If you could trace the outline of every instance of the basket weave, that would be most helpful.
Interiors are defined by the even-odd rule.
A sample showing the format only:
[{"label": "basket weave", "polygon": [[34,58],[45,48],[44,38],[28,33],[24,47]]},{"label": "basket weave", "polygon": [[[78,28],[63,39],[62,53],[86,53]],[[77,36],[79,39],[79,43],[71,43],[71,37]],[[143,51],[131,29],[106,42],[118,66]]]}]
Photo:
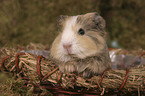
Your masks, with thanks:
[{"label": "basket weave", "polygon": [[[2,48],[0,52],[2,54],[0,58],[1,62],[2,60],[1,67],[1,71],[8,71],[14,73],[18,76],[22,77],[22,79],[26,81],[27,84],[32,84],[36,87],[42,87],[47,89],[53,93],[54,94],[64,94],[77,95],[96,94],[102,95],[113,90],[113,92],[118,92],[118,90],[124,92],[143,91],[141,92],[145,91],[145,65],[140,65],[129,68],[131,69],[124,70],[120,70],[106,69],[102,75],[94,76],[93,77],[89,79],[85,79],[80,76],[81,75],[71,74],[64,74],[60,72],[58,68],[55,64],[56,62],[51,58],[44,58],[41,56],[37,56],[32,54],[24,53],[18,53],[18,48],[17,50],[13,48]],[[32,49],[36,49],[38,48],[34,48]],[[27,49],[29,48],[24,48]]]}]

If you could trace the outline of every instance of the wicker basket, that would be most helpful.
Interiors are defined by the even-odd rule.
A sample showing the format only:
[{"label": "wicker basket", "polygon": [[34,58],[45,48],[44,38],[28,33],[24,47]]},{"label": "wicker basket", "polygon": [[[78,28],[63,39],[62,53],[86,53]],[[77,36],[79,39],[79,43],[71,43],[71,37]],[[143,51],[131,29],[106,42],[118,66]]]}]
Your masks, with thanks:
[{"label": "wicker basket", "polygon": [[[35,91],[42,92],[41,88],[45,88],[46,89],[52,93],[59,96],[66,95],[80,95],[84,96],[91,95],[103,95],[104,93],[111,94],[121,94],[125,92],[125,93],[138,92],[144,92],[145,90],[145,65],[131,66],[133,67],[128,68],[125,70],[120,70],[106,69],[102,75],[94,76],[93,77],[89,79],[85,79],[81,77],[81,76],[74,73],[75,74],[64,74],[60,72],[58,68],[55,64],[56,62],[50,58],[43,58],[43,56],[37,56],[32,54],[26,53],[17,53],[19,49],[9,48],[2,48],[0,52],[2,54],[0,58],[1,62],[2,60],[1,67],[1,71],[6,71],[11,72],[22,78],[26,83],[26,86],[31,83],[35,88],[34,92]],[[37,46],[31,48],[27,46],[25,49],[32,48],[31,49],[40,49],[36,47]],[[130,53],[127,51],[122,51],[118,54],[128,53],[126,54]],[[139,55],[140,57],[144,55],[143,51],[140,52],[143,53]],[[132,53],[130,52],[131,54],[135,54],[137,53]]]}]

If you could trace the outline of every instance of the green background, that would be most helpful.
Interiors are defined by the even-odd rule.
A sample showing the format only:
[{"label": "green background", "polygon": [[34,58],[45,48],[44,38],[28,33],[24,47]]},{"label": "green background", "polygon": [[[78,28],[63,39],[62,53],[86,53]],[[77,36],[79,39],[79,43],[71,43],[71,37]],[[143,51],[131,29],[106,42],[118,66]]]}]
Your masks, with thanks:
[{"label": "green background", "polygon": [[74,15],[83,14],[91,12],[97,12],[106,20],[107,24],[106,30],[108,33],[108,43],[109,47],[112,47],[110,42],[114,41],[118,42],[119,46],[116,47],[118,47],[134,49],[135,48],[141,48],[145,49],[145,31],[144,33],[145,27],[145,1],[143,0],[0,0],[0,47],[7,46],[15,46],[19,44],[23,46],[29,44],[30,42],[46,44],[47,45],[51,45],[52,42],[55,38],[58,33],[57,20],[57,19],[60,15]]}]

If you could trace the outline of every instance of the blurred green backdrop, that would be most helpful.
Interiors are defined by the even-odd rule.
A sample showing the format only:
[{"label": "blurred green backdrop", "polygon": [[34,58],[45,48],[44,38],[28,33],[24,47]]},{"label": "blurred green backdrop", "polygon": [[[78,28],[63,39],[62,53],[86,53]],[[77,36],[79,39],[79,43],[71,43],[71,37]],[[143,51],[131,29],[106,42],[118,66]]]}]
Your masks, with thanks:
[{"label": "blurred green backdrop", "polygon": [[111,42],[114,41],[118,42],[120,47],[133,49],[139,47],[144,48],[145,50],[145,31],[144,33],[145,27],[145,4],[144,0],[0,0],[0,47],[7,46],[15,46],[18,44],[22,45],[26,45],[30,42],[39,43],[50,45],[55,38],[58,33],[57,20],[58,16],[61,15],[74,15],[83,14],[91,12],[97,12],[103,16],[107,23],[107,27],[106,29],[108,32],[108,45],[111,46]]}]

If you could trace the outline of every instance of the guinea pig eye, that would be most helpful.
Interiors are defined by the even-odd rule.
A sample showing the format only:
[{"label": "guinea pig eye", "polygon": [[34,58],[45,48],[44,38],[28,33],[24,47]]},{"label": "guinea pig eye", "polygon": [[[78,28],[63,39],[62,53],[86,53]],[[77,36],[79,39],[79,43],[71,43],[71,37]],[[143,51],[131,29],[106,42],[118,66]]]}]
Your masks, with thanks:
[{"label": "guinea pig eye", "polygon": [[85,32],[81,27],[78,32],[79,35],[84,35],[85,33]]}]

